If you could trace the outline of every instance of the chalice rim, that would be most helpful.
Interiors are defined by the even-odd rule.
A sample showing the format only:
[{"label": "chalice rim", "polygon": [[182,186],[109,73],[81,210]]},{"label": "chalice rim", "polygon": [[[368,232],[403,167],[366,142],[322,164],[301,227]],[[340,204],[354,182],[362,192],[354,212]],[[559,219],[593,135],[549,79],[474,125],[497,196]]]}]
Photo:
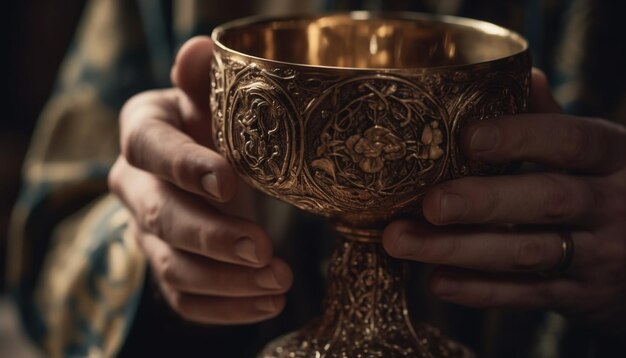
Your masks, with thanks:
[{"label": "chalice rim", "polygon": [[[285,15],[257,15],[241,18],[224,23],[214,28],[211,34],[211,39],[219,50],[241,58],[254,63],[291,67],[295,69],[306,70],[318,70],[361,73],[365,74],[387,72],[400,73],[410,73],[446,70],[451,71],[464,71],[480,69],[486,67],[497,66],[523,56],[527,56],[529,52],[529,44],[526,38],[515,31],[487,21],[465,17],[417,12],[399,11],[334,11],[332,12],[284,14]],[[367,20],[371,19],[421,21],[461,27],[494,36],[506,38],[520,45],[520,49],[504,56],[495,57],[487,60],[448,65],[417,66],[403,67],[360,67],[323,65],[277,60],[254,55],[230,48],[220,40],[221,36],[228,31],[239,28],[270,22],[293,20],[310,20],[342,16],[355,20]]]}]

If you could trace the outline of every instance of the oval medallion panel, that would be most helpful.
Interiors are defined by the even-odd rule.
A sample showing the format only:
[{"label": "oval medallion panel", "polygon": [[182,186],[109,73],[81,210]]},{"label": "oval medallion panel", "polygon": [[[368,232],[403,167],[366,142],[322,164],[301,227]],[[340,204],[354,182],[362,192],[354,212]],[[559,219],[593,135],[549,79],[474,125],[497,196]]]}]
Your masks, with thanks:
[{"label": "oval medallion panel", "polygon": [[226,123],[224,134],[226,138],[232,157],[238,163],[233,167],[244,172],[243,178],[255,186],[265,191],[278,192],[282,184],[286,182],[295,166],[293,153],[296,142],[295,130],[297,113],[292,107],[282,88],[260,70],[255,68],[251,68],[239,74],[230,87],[226,107],[230,108],[229,113],[231,117]]},{"label": "oval medallion panel", "polygon": [[426,187],[436,182],[444,171],[448,153],[449,137],[447,114],[443,106],[432,96],[415,84],[403,78],[386,75],[373,75],[366,77],[362,76],[343,81],[326,90],[308,109],[304,126],[306,136],[304,157],[307,179],[331,202],[349,212],[360,212],[365,206],[370,211],[394,212],[423,194]]}]

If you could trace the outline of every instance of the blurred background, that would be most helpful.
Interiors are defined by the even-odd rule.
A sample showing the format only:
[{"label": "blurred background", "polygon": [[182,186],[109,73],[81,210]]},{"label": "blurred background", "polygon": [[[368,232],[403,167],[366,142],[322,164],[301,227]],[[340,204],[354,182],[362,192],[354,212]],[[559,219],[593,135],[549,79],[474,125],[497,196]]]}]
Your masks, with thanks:
[{"label": "blurred background", "polygon": [[55,76],[76,26],[83,7],[84,0],[29,0],[6,2],[4,25],[8,28],[3,32],[6,38],[2,57],[5,89],[3,99],[5,112],[0,123],[0,162],[2,173],[0,177],[0,256],[2,264],[0,268],[0,288],[5,289],[4,274],[6,267],[5,263],[6,241],[10,211],[19,190],[20,168],[35,121],[52,89]]},{"label": "blurred background", "polygon": [[39,356],[26,340],[12,306],[4,296],[6,289],[5,277],[8,224],[11,210],[20,188],[20,169],[35,122],[52,89],[57,71],[69,44],[84,5],[85,0],[28,0],[26,1],[8,1],[4,3],[3,35],[5,36],[2,63],[5,91],[2,97],[4,113],[1,117],[0,126],[0,293],[0,357],[12,357],[23,358]]}]

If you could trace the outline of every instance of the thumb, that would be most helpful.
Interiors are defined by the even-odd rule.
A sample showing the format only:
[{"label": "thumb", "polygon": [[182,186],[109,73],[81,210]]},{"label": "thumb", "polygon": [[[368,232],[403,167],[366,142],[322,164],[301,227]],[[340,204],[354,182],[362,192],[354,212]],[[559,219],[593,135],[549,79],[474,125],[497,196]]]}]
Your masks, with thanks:
[{"label": "thumb", "polygon": [[213,56],[213,42],[208,36],[198,36],[189,40],[180,48],[170,74],[171,80],[174,85],[182,90],[191,100],[196,107],[202,110],[209,110],[210,80],[211,61]]}]

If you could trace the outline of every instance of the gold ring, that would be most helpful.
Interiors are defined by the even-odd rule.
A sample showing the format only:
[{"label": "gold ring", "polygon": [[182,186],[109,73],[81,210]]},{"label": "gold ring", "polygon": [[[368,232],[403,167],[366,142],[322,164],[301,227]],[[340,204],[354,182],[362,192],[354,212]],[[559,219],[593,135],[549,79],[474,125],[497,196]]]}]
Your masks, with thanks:
[{"label": "gold ring", "polygon": [[560,231],[558,234],[561,240],[561,244],[562,252],[561,257],[559,261],[552,269],[542,272],[542,275],[547,276],[559,276],[565,273],[570,267],[572,263],[575,249],[574,248],[574,243],[572,235],[570,231]]}]

